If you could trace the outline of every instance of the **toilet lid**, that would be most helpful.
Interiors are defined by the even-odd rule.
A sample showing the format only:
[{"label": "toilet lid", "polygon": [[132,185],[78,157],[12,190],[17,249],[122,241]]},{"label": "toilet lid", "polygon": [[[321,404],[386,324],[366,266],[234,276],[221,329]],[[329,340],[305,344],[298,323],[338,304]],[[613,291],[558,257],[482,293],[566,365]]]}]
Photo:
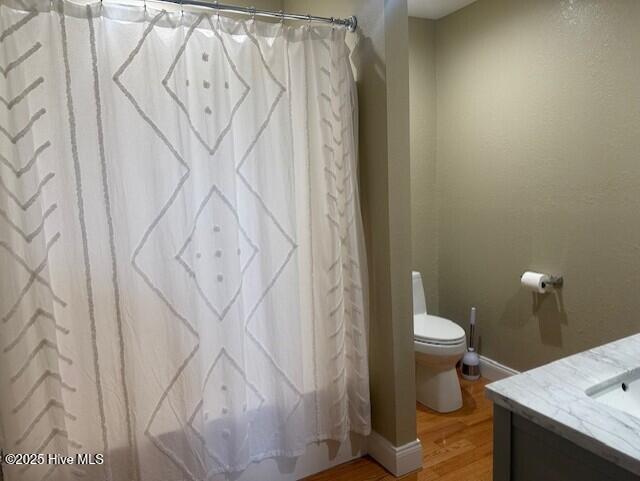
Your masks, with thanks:
[{"label": "toilet lid", "polygon": [[447,343],[458,343],[464,340],[465,336],[465,332],[460,326],[449,320],[441,317],[425,314],[414,315],[414,338],[428,342]]}]

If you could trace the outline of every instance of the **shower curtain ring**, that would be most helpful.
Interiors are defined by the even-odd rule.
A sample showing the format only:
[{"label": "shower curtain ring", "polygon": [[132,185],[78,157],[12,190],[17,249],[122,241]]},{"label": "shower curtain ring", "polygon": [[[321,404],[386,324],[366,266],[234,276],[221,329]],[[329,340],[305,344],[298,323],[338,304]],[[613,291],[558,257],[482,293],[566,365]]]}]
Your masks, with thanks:
[{"label": "shower curtain ring", "polygon": [[180,0],[181,16],[182,17],[184,17],[184,7],[183,0]]},{"label": "shower curtain ring", "polygon": [[251,6],[250,8],[251,16],[252,21],[255,21],[256,13],[256,8],[255,6]]},{"label": "shower curtain ring", "polygon": [[282,10],[279,11],[281,25],[282,23],[283,25],[285,17],[284,15],[284,11]]}]

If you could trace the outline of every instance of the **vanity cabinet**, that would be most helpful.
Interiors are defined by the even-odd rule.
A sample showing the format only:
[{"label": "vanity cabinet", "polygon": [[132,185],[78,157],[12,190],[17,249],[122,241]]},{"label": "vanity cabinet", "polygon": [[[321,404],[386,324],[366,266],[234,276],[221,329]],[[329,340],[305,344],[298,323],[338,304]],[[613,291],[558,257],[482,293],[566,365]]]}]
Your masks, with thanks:
[{"label": "vanity cabinet", "polygon": [[640,477],[580,447],[560,436],[503,407],[494,404],[494,481],[640,481]]}]

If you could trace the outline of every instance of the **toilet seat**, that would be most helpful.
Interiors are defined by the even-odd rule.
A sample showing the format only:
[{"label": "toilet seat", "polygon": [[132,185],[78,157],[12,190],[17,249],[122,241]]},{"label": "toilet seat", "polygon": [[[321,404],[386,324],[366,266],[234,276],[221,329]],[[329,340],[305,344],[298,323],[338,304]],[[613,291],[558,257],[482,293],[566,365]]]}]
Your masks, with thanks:
[{"label": "toilet seat", "polygon": [[444,346],[457,346],[461,344],[465,344],[465,331],[459,326],[450,320],[437,316],[430,315],[425,313],[414,314],[414,341],[425,344]]},{"label": "toilet seat", "polygon": [[464,340],[457,344],[451,344],[447,345],[431,343],[415,339],[414,342],[414,351],[417,356],[426,355],[431,357],[434,362],[438,359],[456,358],[454,364],[459,360],[466,350],[466,345]]}]

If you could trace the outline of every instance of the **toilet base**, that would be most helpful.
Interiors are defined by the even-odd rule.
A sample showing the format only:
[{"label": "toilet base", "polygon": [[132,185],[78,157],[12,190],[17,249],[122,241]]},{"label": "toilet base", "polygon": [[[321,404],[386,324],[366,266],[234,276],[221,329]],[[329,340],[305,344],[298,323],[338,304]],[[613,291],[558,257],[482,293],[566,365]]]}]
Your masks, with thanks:
[{"label": "toilet base", "polygon": [[417,401],[422,404],[431,409],[441,413],[447,413],[460,409],[463,405],[460,385],[455,366],[444,370],[441,365],[432,366],[424,364],[420,362],[416,362],[416,393]]}]

